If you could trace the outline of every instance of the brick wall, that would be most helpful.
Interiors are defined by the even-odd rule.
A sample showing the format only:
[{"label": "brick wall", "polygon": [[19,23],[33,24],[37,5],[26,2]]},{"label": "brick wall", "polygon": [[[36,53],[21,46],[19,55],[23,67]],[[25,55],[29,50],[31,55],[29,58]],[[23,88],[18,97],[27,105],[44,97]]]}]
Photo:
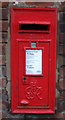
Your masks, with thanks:
[{"label": "brick wall", "polygon": [[63,113],[64,117],[65,117],[65,115],[64,111],[65,113],[65,21],[64,23],[65,19],[65,2],[63,3],[61,3],[59,7],[59,32],[58,36],[59,34],[58,45],[58,58],[59,56],[58,61],[58,71],[59,73],[57,86],[60,93],[60,95],[58,99],[58,106],[57,104],[58,110],[59,112],[63,112],[64,114]]},{"label": "brick wall", "polygon": [[[65,19],[65,2],[60,4],[58,3],[45,2],[43,3],[38,2],[37,4],[37,2],[33,2],[29,3],[29,2],[24,3],[20,3],[19,1],[18,6],[33,7],[58,7],[58,37],[57,44],[58,42],[57,46],[58,50],[57,55],[57,72],[56,89],[56,111],[54,115],[48,115],[50,114],[43,115],[45,114],[40,115],[32,114],[12,114],[11,111],[11,96],[10,92],[11,92],[10,90],[11,80],[7,75],[7,69],[10,69],[10,66],[9,66],[7,61],[9,61],[6,56],[10,56],[10,54],[8,54],[7,50],[9,49],[10,37],[8,37],[9,31],[8,33],[8,28],[10,28],[10,24],[8,24],[8,13],[10,12],[9,9],[10,8],[12,3],[5,2],[1,3],[0,4],[0,12],[2,9],[2,18],[1,15],[1,11],[0,14],[0,82],[2,79],[2,88],[0,85],[0,94],[2,89],[2,100],[1,99],[0,97],[0,104],[1,102],[2,101],[2,110],[0,110],[0,116],[2,111],[2,120],[7,120],[6,118],[10,119],[11,120],[14,118],[18,120],[18,119],[20,120],[21,117],[21,119],[30,120],[28,119],[39,120],[45,119],[48,120],[46,119],[52,120],[50,119],[58,120],[56,119],[62,120],[65,116],[65,48],[64,50],[65,44],[65,21],[64,23]],[[1,50],[2,47],[2,52]],[[2,69],[2,74],[1,72]],[[2,28],[1,26],[2,24]],[[8,74],[10,74],[9,72]],[[0,96],[1,98],[1,94]],[[9,63],[10,65],[10,62]]]},{"label": "brick wall", "polygon": [[[2,79],[2,86],[0,86],[0,93],[2,90],[2,113],[3,117],[6,117],[8,113],[7,114],[8,108],[8,99],[6,87],[7,82],[6,71],[6,48],[8,33],[7,34],[8,26],[8,9],[7,8],[8,4],[6,3],[7,4],[3,3],[3,5],[0,1],[0,73],[1,73],[1,70],[2,70],[2,74],[1,74],[0,75],[0,84]],[[1,97],[0,99],[0,104],[1,102]],[[0,116],[1,114],[1,109],[0,111]]]}]

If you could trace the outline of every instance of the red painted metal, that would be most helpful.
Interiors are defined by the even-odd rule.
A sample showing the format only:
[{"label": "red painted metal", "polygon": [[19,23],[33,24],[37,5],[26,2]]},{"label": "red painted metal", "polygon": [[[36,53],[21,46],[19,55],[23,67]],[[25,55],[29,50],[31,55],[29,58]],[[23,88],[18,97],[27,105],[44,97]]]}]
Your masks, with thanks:
[{"label": "red painted metal", "polygon": [[[15,113],[54,113],[55,111],[55,88],[56,70],[56,48],[57,30],[57,9],[55,8],[20,8],[14,7],[16,8],[11,8],[11,88],[12,112]],[[26,50],[42,50],[42,74],[26,74]],[[36,47],[31,47],[31,42],[35,42],[36,43]],[[26,25],[29,26],[27,29]],[[44,25],[44,28],[41,27]],[[32,28],[29,28],[31,27],[32,25]]]}]

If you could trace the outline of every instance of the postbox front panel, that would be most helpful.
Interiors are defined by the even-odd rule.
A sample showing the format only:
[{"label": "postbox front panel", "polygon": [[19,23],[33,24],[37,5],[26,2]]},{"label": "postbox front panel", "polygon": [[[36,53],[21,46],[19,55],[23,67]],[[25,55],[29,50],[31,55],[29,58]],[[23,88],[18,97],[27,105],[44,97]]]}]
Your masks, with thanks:
[{"label": "postbox front panel", "polygon": [[[15,113],[54,113],[55,107],[55,77],[56,71],[55,73],[56,65],[56,46],[57,20],[57,13],[56,9],[52,9],[36,8],[12,8],[11,11],[11,68],[12,88],[12,112]],[[51,17],[48,16],[52,15],[51,16]]]},{"label": "postbox front panel", "polygon": [[[30,107],[31,106],[47,106],[49,105],[48,101],[49,102],[48,82],[49,81],[48,79],[49,69],[48,64],[49,66],[49,43],[45,43],[41,42],[37,43],[38,47],[37,49],[37,47],[32,49],[31,47],[31,43],[29,42],[25,43],[27,42],[23,43],[25,42],[19,42],[19,105],[23,106],[26,105]],[[26,67],[26,63],[27,61],[27,65]],[[23,68],[22,70],[22,66],[23,64]],[[39,53],[39,58],[38,56]],[[40,73],[41,70],[41,75]],[[33,73],[35,72],[36,74]],[[27,59],[26,57],[27,55]],[[40,67],[41,65],[41,69]],[[26,73],[27,71],[27,75]],[[31,71],[31,75],[30,73]],[[38,71],[35,71],[36,70]]]}]

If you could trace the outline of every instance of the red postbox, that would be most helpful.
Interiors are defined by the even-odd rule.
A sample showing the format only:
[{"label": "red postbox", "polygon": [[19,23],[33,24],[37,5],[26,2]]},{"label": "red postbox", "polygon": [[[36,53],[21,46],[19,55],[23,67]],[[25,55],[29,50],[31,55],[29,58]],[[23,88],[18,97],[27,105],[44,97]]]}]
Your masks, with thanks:
[{"label": "red postbox", "polygon": [[12,106],[12,112],[15,113],[54,113],[55,111],[55,88],[56,70],[56,48],[57,30],[57,9],[55,8],[21,8],[13,7],[15,8],[11,8],[11,88]]}]

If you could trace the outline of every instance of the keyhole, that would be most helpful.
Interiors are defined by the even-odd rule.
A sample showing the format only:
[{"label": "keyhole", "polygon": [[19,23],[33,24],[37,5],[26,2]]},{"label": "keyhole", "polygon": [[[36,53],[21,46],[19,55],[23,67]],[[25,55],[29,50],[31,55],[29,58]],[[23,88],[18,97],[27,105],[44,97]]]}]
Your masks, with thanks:
[{"label": "keyhole", "polygon": [[24,82],[26,82],[26,77],[24,77]]}]

